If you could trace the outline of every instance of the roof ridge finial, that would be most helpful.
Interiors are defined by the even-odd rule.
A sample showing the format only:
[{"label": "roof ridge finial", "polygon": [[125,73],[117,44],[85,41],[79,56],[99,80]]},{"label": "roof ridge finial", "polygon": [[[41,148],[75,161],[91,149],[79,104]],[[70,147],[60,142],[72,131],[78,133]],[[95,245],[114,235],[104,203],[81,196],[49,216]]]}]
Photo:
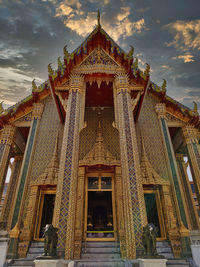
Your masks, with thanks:
[{"label": "roof ridge finial", "polygon": [[97,20],[98,18],[98,25],[96,26],[101,27],[100,20],[100,10],[98,8]]}]

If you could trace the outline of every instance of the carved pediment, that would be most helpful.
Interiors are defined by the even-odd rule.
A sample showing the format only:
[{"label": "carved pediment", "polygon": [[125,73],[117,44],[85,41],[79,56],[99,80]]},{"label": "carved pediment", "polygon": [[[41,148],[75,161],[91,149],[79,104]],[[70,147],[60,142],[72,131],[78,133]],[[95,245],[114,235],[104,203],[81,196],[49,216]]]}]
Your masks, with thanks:
[{"label": "carved pediment", "polygon": [[91,73],[106,73],[111,74],[121,71],[123,71],[123,68],[116,62],[101,48],[96,48],[91,53],[78,67],[76,67],[74,71],[76,72],[88,74]]},{"label": "carved pediment", "polygon": [[89,153],[82,159],[84,160],[79,161],[79,165],[89,165],[89,166],[102,164],[103,165],[110,165],[108,166],[116,165],[120,165],[120,164],[119,160],[115,160],[117,159],[109,152],[105,146],[104,141],[102,134],[102,130],[100,124],[99,124],[97,136],[96,141],[93,147]]}]

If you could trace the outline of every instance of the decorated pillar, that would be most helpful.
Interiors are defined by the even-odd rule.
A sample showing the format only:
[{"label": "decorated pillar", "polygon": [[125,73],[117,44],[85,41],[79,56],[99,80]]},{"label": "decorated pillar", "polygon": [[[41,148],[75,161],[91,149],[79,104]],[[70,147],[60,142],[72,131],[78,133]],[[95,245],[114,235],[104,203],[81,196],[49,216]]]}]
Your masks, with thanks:
[{"label": "decorated pillar", "polygon": [[187,125],[182,128],[183,133],[185,140],[187,153],[189,161],[190,167],[192,174],[193,179],[195,188],[195,192],[197,196],[197,199],[200,207],[200,145],[198,144],[197,135],[197,128],[196,130],[193,126]]},{"label": "decorated pillar", "polygon": [[15,127],[11,125],[5,125],[1,133],[0,142],[0,200],[2,197],[3,191],[8,167],[10,159],[10,155],[11,147],[14,137],[15,133]]},{"label": "decorated pillar", "polygon": [[183,154],[176,154],[176,158],[178,166],[179,171],[181,178],[182,187],[183,189],[186,202],[188,214],[188,218],[190,226],[190,230],[199,230],[200,228],[199,218],[197,212],[195,205],[192,191],[191,187],[187,173],[187,165],[184,160],[183,158]]},{"label": "decorated pillar", "polygon": [[16,155],[14,158],[14,162],[12,163],[11,170],[11,175],[7,190],[5,199],[0,218],[0,224],[2,225],[5,230],[9,231],[11,226],[11,215],[13,210],[12,209],[12,203],[14,203],[14,198],[17,184],[19,175],[19,173],[22,161],[22,155]]},{"label": "decorated pillar", "polygon": [[84,195],[85,187],[85,167],[79,167],[78,174],[77,194],[76,203],[76,212],[75,229],[74,248],[74,259],[80,259],[81,255],[82,242],[83,232],[83,224],[82,226],[84,211],[84,205],[85,193]]},{"label": "decorated pillar", "polygon": [[142,184],[140,170],[139,159],[136,136],[133,114],[131,107],[131,99],[129,87],[128,76],[123,73],[119,73],[115,78],[115,86],[114,90],[116,90],[116,108],[115,112],[117,112],[117,126],[119,130],[120,138],[121,163],[122,169],[123,196],[125,221],[126,241],[126,257],[130,259],[136,258],[136,249],[139,253],[139,250],[143,248],[142,241],[142,227],[147,223],[146,214]]},{"label": "decorated pillar", "polygon": [[54,212],[53,224],[59,228],[58,233],[58,250],[61,255],[64,254],[66,259],[74,259],[74,245],[73,247],[74,240],[75,228],[74,223],[75,219],[76,197],[76,190],[78,174],[78,166],[79,144],[79,133],[82,126],[82,119],[84,111],[84,106],[85,96],[84,77],[77,74],[75,74],[70,77],[70,88],[67,106],[65,124],[64,130],[59,173],[55,207]]},{"label": "decorated pillar", "polygon": [[35,144],[39,123],[43,110],[44,105],[41,103],[34,103],[33,106],[32,116],[32,120],[28,138],[25,150],[21,169],[19,177],[19,181],[15,199],[15,205],[12,220],[11,227],[12,229],[10,233],[10,240],[8,252],[8,258],[14,258],[18,256],[17,254],[18,244],[18,240],[20,232],[20,224],[23,210],[25,197],[25,193],[28,182],[28,176],[31,163],[31,159],[33,152]]},{"label": "decorated pillar", "polygon": [[155,109],[158,115],[159,120],[163,135],[164,142],[169,162],[169,166],[171,171],[172,179],[171,181],[174,186],[175,190],[175,193],[173,190],[174,201],[175,199],[175,205],[177,202],[176,208],[178,219],[179,226],[179,230],[182,246],[182,252],[183,256],[190,256],[191,253],[189,240],[188,235],[189,237],[189,230],[187,229],[188,225],[185,209],[184,203],[183,192],[181,186],[180,177],[179,175],[176,161],[169,131],[165,120],[166,112],[166,107],[164,103],[160,103],[156,104]]}]

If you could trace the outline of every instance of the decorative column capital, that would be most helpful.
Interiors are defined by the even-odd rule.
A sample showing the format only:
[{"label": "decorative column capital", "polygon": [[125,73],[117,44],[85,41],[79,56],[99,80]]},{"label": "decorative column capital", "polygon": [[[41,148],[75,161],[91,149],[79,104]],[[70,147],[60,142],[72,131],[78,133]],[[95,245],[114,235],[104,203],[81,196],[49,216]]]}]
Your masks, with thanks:
[{"label": "decorative column capital", "polygon": [[114,83],[115,81],[115,86],[117,93],[123,92],[127,92],[130,93],[129,78],[127,74],[125,73],[118,73],[115,77]]},{"label": "decorative column capital", "polygon": [[197,138],[197,134],[198,132],[196,128],[190,125],[187,125],[182,128],[183,135],[185,139],[186,144],[191,144],[196,143],[197,145],[198,141]]},{"label": "decorative column capital", "polygon": [[2,144],[6,144],[11,145],[13,141],[15,133],[15,129],[17,128],[11,125],[5,125],[1,133],[0,143]]},{"label": "decorative column capital", "polygon": [[157,103],[155,106],[155,110],[158,115],[159,118],[165,118],[166,114],[166,107],[165,103]]},{"label": "decorative column capital", "polygon": [[40,103],[34,103],[33,106],[32,115],[32,119],[40,119],[42,115],[44,107],[44,104]]},{"label": "decorative column capital", "polygon": [[84,84],[84,76],[79,74],[72,74],[70,77],[70,87],[69,92],[71,93],[73,91],[79,91],[81,93],[83,92]]}]

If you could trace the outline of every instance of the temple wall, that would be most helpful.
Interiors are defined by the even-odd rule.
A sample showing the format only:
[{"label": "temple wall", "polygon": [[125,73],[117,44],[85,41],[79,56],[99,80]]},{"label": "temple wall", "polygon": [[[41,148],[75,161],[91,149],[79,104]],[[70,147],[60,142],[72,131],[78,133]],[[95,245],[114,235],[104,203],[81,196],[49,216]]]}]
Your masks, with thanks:
[{"label": "temple wall", "polygon": [[[41,119],[39,127],[37,141],[34,153],[29,176],[29,184],[35,180],[36,180],[38,176],[42,174],[45,169],[50,161],[54,151],[57,134],[59,131],[58,144],[58,158],[60,161],[60,156],[62,140],[63,130],[63,126],[60,122],[56,108],[51,96],[48,96],[44,101],[44,110]],[[28,203],[30,187],[28,187],[26,194],[26,198],[24,212],[24,217],[26,212]]]},{"label": "temple wall", "polygon": [[158,117],[155,111],[156,100],[152,98],[149,94],[147,94],[143,103],[139,119],[136,125],[137,136],[139,153],[141,158],[142,149],[141,146],[141,135],[143,138],[146,152],[149,160],[152,165],[157,173],[162,177],[165,179],[169,179],[169,171],[167,165],[167,161],[164,149],[165,147],[163,141],[162,134],[159,123]]},{"label": "temple wall", "polygon": [[82,130],[80,136],[80,146],[79,159],[82,160],[87,153],[93,148],[97,135],[98,121],[100,121],[102,129],[102,133],[106,147],[119,161],[120,157],[119,136],[118,130],[113,127],[112,124],[114,120],[114,112],[113,108],[104,108],[104,110],[101,110],[101,115],[98,115],[98,111],[91,108],[86,108],[85,115],[85,120],[87,123],[87,127]]}]

